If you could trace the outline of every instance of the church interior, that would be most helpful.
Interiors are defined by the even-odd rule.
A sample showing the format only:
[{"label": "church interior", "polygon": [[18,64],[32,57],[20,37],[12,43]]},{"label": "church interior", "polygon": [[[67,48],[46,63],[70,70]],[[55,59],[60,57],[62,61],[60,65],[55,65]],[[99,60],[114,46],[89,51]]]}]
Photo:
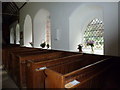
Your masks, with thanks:
[{"label": "church interior", "polygon": [[2,74],[2,89],[12,88],[27,89],[45,89],[49,88],[58,89],[76,89],[83,90],[84,88],[91,89],[95,88],[103,90],[110,88],[120,88],[120,29],[120,17],[119,19],[120,13],[120,2],[1,2],[0,4],[2,7],[2,32],[1,30],[2,36],[2,59],[0,62],[0,74]]}]

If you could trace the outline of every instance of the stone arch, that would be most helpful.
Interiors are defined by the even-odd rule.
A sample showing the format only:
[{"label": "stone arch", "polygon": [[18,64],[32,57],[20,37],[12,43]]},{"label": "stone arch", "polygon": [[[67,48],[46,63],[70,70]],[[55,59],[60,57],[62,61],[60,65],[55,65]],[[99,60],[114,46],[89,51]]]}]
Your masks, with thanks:
[{"label": "stone arch", "polygon": [[[44,9],[40,9],[36,14],[34,18],[34,26],[33,24],[34,28],[33,26],[34,30],[34,47],[40,47],[41,42],[42,43],[45,42],[50,45],[51,45],[51,36],[50,32],[51,34],[50,25],[50,14],[48,10]],[[49,38],[47,38],[48,35]],[[50,28],[47,28],[48,27]]]}]

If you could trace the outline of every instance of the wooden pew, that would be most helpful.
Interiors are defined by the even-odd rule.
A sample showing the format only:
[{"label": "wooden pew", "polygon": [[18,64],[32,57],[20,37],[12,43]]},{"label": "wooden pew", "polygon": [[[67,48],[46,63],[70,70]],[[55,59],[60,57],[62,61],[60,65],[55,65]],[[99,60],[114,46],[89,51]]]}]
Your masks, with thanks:
[{"label": "wooden pew", "polygon": [[9,51],[14,50],[16,50],[20,48],[19,46],[10,46],[3,48],[3,67],[6,69],[8,69],[8,61],[7,61],[9,58],[8,54],[9,56]]},{"label": "wooden pew", "polygon": [[21,47],[18,45],[6,45],[4,46],[3,44],[2,49],[2,61],[3,67],[5,63],[6,51],[8,48]]},{"label": "wooden pew", "polygon": [[[99,85],[102,85],[103,81],[101,84],[100,80],[104,75],[105,77],[104,73],[110,66],[110,64],[106,61],[110,58],[102,56],[87,55],[89,56],[85,55],[80,58],[79,59],[78,61],[66,63],[61,65],[59,65],[46,69],[45,72],[47,76],[45,80],[45,87],[48,88],[67,88],[65,89],[74,88],[96,88],[100,87]],[[96,83],[97,85],[95,85]],[[99,84],[98,83],[99,81]]]},{"label": "wooden pew", "polygon": [[9,58],[8,62],[9,60],[9,68],[8,72],[12,78],[14,75],[14,69],[15,69],[14,65],[15,55],[28,53],[35,52],[40,52],[44,50],[40,49],[33,48],[31,49],[26,48],[19,50],[11,51],[9,55],[10,55]]},{"label": "wooden pew", "polygon": [[12,71],[14,71],[14,79],[18,86],[22,88],[22,87],[26,87],[26,61],[28,60],[32,60],[41,59],[49,56],[53,57],[49,54],[53,54],[54,52],[54,54],[63,53],[63,51],[49,50],[45,50],[47,51],[37,52],[38,53],[34,52],[23,54],[16,55],[14,62],[14,68],[16,68]]},{"label": "wooden pew", "polygon": [[27,80],[27,88],[44,88],[45,77],[44,70],[45,69],[48,67],[54,66],[60,64],[70,62],[75,60],[73,59],[77,59],[81,57],[79,56],[83,55],[79,53],[67,52],[61,52],[63,53],[58,53],[44,54],[44,57],[41,58],[37,60],[28,60],[27,63],[27,68],[26,73],[27,71],[27,78],[26,76]]},{"label": "wooden pew", "polygon": [[103,90],[105,90],[109,88],[110,89],[114,89],[112,88],[116,89],[115,88],[117,89],[120,88],[120,69],[119,71],[120,67],[120,57],[112,56],[110,64],[111,62],[112,66],[109,70],[108,69],[107,76],[108,77],[104,78],[106,82],[104,84]]},{"label": "wooden pew", "polygon": [[29,49],[30,51],[31,49],[34,50],[32,49],[36,50],[33,48],[21,47],[10,47],[6,49],[5,54],[5,61],[4,59],[5,64],[6,65],[4,65],[7,71],[9,71],[10,59],[10,53],[16,51],[20,51]]},{"label": "wooden pew", "polygon": [[8,59],[9,51],[13,49],[15,50],[21,48],[18,46],[14,46],[16,47],[12,46],[13,47],[9,46],[9,47],[3,48],[2,51],[2,58],[3,56],[2,60],[3,62],[3,66],[7,71],[8,67],[8,61],[7,61],[9,58]]}]

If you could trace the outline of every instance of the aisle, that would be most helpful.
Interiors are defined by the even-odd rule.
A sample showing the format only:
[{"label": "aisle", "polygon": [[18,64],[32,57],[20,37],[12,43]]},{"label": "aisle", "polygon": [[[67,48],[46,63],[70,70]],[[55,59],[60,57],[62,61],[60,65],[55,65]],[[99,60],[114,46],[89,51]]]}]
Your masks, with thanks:
[{"label": "aisle", "polygon": [[5,70],[2,70],[0,67],[0,76],[2,73],[2,88],[18,88],[11,78],[10,78]]}]

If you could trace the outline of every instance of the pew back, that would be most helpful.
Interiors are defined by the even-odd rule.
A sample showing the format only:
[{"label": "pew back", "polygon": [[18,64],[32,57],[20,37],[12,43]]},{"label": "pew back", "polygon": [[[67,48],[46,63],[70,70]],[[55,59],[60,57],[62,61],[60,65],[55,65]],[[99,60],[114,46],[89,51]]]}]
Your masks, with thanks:
[{"label": "pew back", "polygon": [[65,54],[64,51],[49,50],[45,51],[43,51],[38,53],[34,53],[34,52],[30,54],[31,53],[27,54],[29,53],[23,54],[21,54],[17,55],[15,59],[16,59],[15,62],[14,66],[15,64],[15,75],[14,73],[15,77],[14,75],[15,79],[15,80],[18,84],[18,86],[23,87],[27,86],[26,85],[26,61],[29,60],[37,60],[35,59],[40,60],[44,60],[45,61],[47,56],[48,57],[50,58],[48,59],[53,59],[53,57],[57,56],[55,55],[60,56],[62,52],[62,57],[66,55]]},{"label": "pew back", "polygon": [[82,54],[74,53],[63,52],[63,53],[54,54],[54,52],[52,56],[52,54],[43,58],[41,58],[38,60],[33,60],[35,61],[31,60],[27,61],[27,87],[30,88],[43,88],[45,87],[44,83],[45,81],[45,77],[46,77],[44,73],[44,69],[48,68],[49,67],[50,67],[64,63],[73,62],[77,59],[81,57]]},{"label": "pew back", "polygon": [[20,49],[22,50],[17,50],[10,52],[9,65],[9,70],[8,71],[12,78],[13,76],[14,78],[14,73],[15,65],[14,67],[15,63],[15,59],[16,55],[29,53],[34,52],[40,52],[44,50],[41,49]]},{"label": "pew back", "polygon": [[[98,74],[98,75],[100,75],[99,73],[105,72],[104,71],[104,67],[106,71],[108,63],[105,62],[108,60],[108,57],[97,56],[87,55],[82,55],[84,56],[80,58],[79,61],[71,62],[60,65],[59,65],[46,69],[45,72],[47,76],[45,84],[46,89],[47,88],[68,88],[79,87],[83,81],[84,82],[88,80],[86,79],[89,79],[93,77]],[[72,85],[70,84],[76,82],[76,81],[76,79],[78,84],[76,85]],[[60,83],[57,83],[58,82]]]}]

